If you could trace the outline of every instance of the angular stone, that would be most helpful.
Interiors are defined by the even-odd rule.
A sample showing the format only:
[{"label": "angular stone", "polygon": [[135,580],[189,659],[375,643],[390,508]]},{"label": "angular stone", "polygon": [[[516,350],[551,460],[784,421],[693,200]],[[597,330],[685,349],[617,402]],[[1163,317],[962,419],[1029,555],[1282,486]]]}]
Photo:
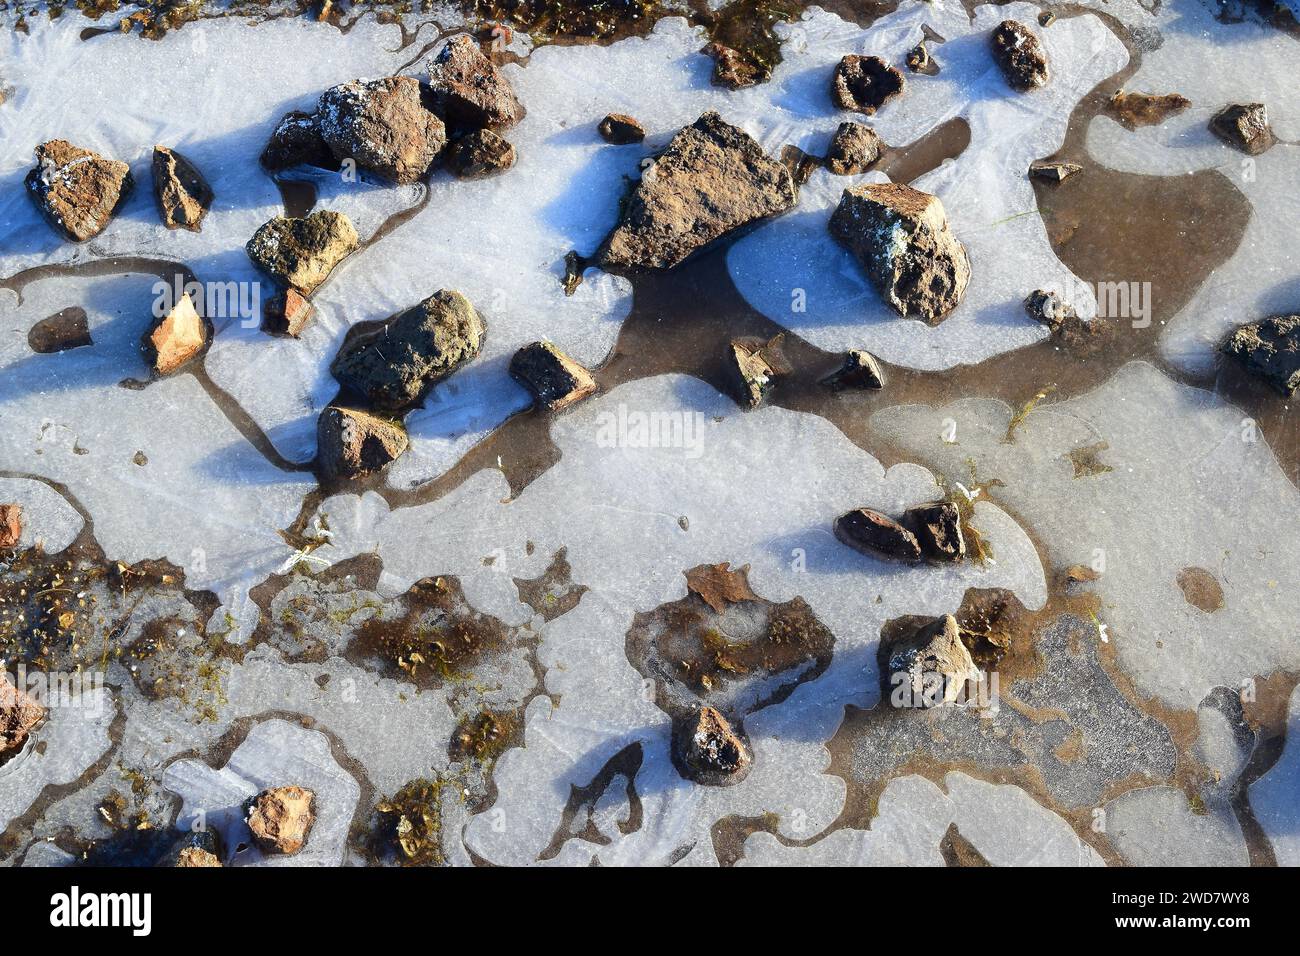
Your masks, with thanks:
[{"label": "angular stone", "polygon": [[766,347],[753,348],[741,342],[734,341],[728,345],[724,360],[724,372],[733,397],[743,407],[752,410],[762,403],[783,371],[771,360]]},{"label": "angular stone", "polygon": [[910,508],[905,513],[900,523],[911,531],[920,547],[923,557],[936,561],[954,562],[962,560],[966,555],[966,548],[960,524],[960,512],[953,502],[944,501]]},{"label": "angular stone", "polygon": [[884,384],[883,374],[875,357],[865,350],[853,349],[846,352],[843,365],[834,373],[822,381],[834,390],[851,389],[881,389]]},{"label": "angular stone", "polygon": [[476,128],[505,129],[520,121],[526,112],[503,73],[485,56],[470,36],[462,34],[451,38],[429,63],[429,86],[434,110],[449,124]]},{"label": "angular stone", "polygon": [[394,76],[371,81],[359,80],[331,87],[321,95],[318,106],[318,125],[321,136],[339,163],[351,158],[360,167],[398,184],[414,183],[424,175],[446,143],[446,132],[442,120],[423,105],[419,80],[409,76]]},{"label": "angular stone", "polygon": [[897,640],[884,649],[890,681],[891,702],[896,706],[925,708],[955,701],[961,695],[967,681],[979,680],[979,673],[961,639],[958,622],[953,615],[946,615]]},{"label": "angular stone", "polygon": [[1266,107],[1260,103],[1229,105],[1213,116],[1209,124],[1210,130],[1225,142],[1248,155],[1259,155],[1275,145],[1275,138],[1268,121]]},{"label": "angular stone", "polygon": [[940,199],[899,183],[866,184],[846,189],[830,222],[830,233],[855,256],[883,298],[903,316],[919,318],[936,326],[960,303],[970,279],[970,267],[966,250],[950,229]]},{"label": "angular stone", "polygon": [[836,175],[856,175],[864,172],[878,160],[885,145],[879,135],[871,128],[863,124],[852,122],[845,122],[840,125],[833,137],[826,158],[827,168]]},{"label": "angular stone", "polygon": [[134,183],[127,163],[109,159],[61,140],[52,140],[37,146],[35,150],[37,164],[27,175],[25,182],[28,193],[42,214],[51,225],[72,241],[83,242],[100,234],[128,196]]},{"label": "angular stone", "polygon": [[278,123],[260,157],[261,165],[270,172],[277,172],[299,165],[307,165],[325,169],[338,169],[339,165],[320,133],[317,114],[294,111],[285,115]]},{"label": "angular stone", "polygon": [[714,41],[706,46],[702,52],[714,59],[714,66],[710,80],[714,85],[733,90],[754,86],[766,78],[763,71],[754,63],[737,50]]},{"label": "angular stone", "polygon": [[380,470],[405,452],[409,444],[407,434],[400,425],[360,410],[331,406],[323,410],[318,420],[318,460],[322,472],[326,477],[352,479],[364,476]]},{"label": "angular stone", "polygon": [[153,152],[152,171],[155,195],[163,224],[170,229],[185,228],[195,232],[200,230],[202,220],[208,212],[214,199],[213,191],[196,167],[178,152],[157,144]]},{"label": "angular stone", "polygon": [[1055,292],[1040,289],[1030,293],[1024,301],[1023,306],[1029,317],[1047,326],[1055,333],[1065,322],[1076,314],[1074,309]]},{"label": "angular stone", "polygon": [[835,67],[831,85],[831,99],[838,108],[872,115],[887,102],[904,92],[906,83],[902,73],[877,56],[845,55]]},{"label": "angular stone", "polygon": [[453,174],[460,178],[479,178],[510,169],[516,162],[516,152],[514,146],[490,129],[474,131],[452,142],[447,149],[444,162]]},{"label": "angular stone", "polygon": [[14,503],[0,504],[0,549],[8,549],[16,547],[20,541],[23,529],[22,510],[21,505]]},{"label": "angular stone", "polygon": [[297,786],[287,786],[264,790],[250,801],[247,823],[255,843],[262,852],[291,855],[298,852],[305,844],[314,820],[314,792]]},{"label": "angular stone", "polygon": [[1029,168],[1029,175],[1033,178],[1055,183],[1059,183],[1082,170],[1082,166],[1074,163],[1060,162],[1034,161]]},{"label": "angular stone", "polygon": [[636,143],[643,141],[646,134],[642,125],[634,118],[625,114],[610,113],[599,123],[598,132],[608,143],[616,145],[624,145]]},{"label": "angular stone", "polygon": [[45,708],[21,688],[10,682],[6,674],[0,671],[0,757],[18,750],[22,745],[31,731],[45,715]]},{"label": "angular stone", "polygon": [[28,344],[33,351],[40,354],[49,354],[92,345],[93,341],[90,331],[88,317],[85,309],[79,306],[71,306],[35,323],[28,331]]},{"label": "angular stone", "polygon": [[359,246],[359,238],[349,218],[342,213],[321,210],[301,219],[276,217],[261,226],[246,245],[246,251],[253,263],[274,279],[307,295],[316,289],[328,276],[335,266]]},{"label": "angular stone", "polygon": [[672,737],[672,748],[675,766],[686,778],[704,786],[730,786],[743,780],[752,766],[752,754],[747,744],[720,712],[710,706],[701,706],[698,710],[675,722]]},{"label": "angular stone", "polygon": [[358,335],[343,344],[331,367],[334,376],[345,388],[366,399],[375,408],[394,411],[406,409],[420,401],[431,387],[477,355],[485,333],[485,323],[469,301],[457,291],[440,290],[419,304],[385,320],[376,328]]},{"label": "angular stone", "polygon": [[552,411],[558,411],[594,393],[598,387],[587,369],[548,342],[534,342],[518,350],[512,358],[509,369],[511,375],[532,393],[537,403]]},{"label": "angular stone", "polygon": [[678,132],[652,166],[646,170],[625,205],[618,224],[605,241],[597,258],[606,268],[670,269],[709,243],[744,226],[788,210],[797,202],[798,192],[790,172],[784,164],[767,156],[757,142],[741,129],[726,123],[716,112],[707,112],[691,125]]},{"label": "angular stone", "polygon": [[1267,382],[1284,396],[1294,396],[1300,387],[1300,315],[1279,315],[1240,327],[1229,336],[1222,347],[1223,351],[1240,362],[1252,373]]},{"label": "angular stone", "polygon": [[274,335],[285,335],[296,338],[304,331],[314,314],[314,307],[309,300],[295,289],[289,288],[274,295],[265,302],[263,308],[263,330]]},{"label": "angular stone", "polygon": [[841,542],[865,554],[876,557],[883,557],[908,561],[917,561],[921,559],[921,547],[912,531],[880,512],[864,508],[848,512],[836,520],[833,532]]},{"label": "angular stone", "polygon": [[1050,73],[1045,51],[1036,35],[1025,26],[1014,20],[1004,20],[991,32],[992,55],[1012,89],[1023,92],[1044,86],[1049,81]]},{"label": "angular stone", "polygon": [[157,374],[164,376],[173,374],[199,355],[208,343],[210,334],[209,324],[198,314],[188,293],[182,297],[165,317],[158,322],[146,335],[142,343],[146,359]]}]

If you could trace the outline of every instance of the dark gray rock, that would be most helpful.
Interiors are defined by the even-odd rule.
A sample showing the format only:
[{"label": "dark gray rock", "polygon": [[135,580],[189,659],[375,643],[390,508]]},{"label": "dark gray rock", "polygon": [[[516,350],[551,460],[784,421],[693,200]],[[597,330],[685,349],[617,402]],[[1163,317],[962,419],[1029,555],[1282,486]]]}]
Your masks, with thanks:
[{"label": "dark gray rock", "polygon": [[881,389],[884,384],[883,374],[875,357],[865,350],[853,349],[846,353],[842,366],[834,373],[823,382],[834,390],[851,389]]},{"label": "dark gray rock", "polygon": [[444,161],[448,169],[459,178],[480,178],[510,169],[516,161],[516,152],[514,146],[491,130],[484,129],[474,131],[454,141],[447,149]]},{"label": "dark gray rock", "polygon": [[511,360],[509,370],[511,375],[532,393],[537,403],[551,411],[558,411],[594,393],[597,386],[589,371],[549,342],[534,342],[518,350]]},{"label": "dark gray rock", "polygon": [[864,508],[848,512],[836,520],[833,532],[841,542],[863,553],[876,557],[882,557],[907,561],[920,561],[922,554],[920,546],[912,531],[880,512]]},{"label": "dark gray rock", "polygon": [[1221,349],[1240,362],[1252,373],[1267,382],[1284,396],[1293,397],[1300,386],[1300,315],[1279,315],[1240,327],[1231,334]]},{"label": "dark gray rock", "polygon": [[320,133],[317,115],[294,110],[283,117],[273,131],[260,157],[261,164],[268,172],[277,172],[299,165],[307,165],[319,168],[337,170],[340,166]]},{"label": "dark gray rock", "polygon": [[913,533],[924,557],[934,561],[954,562],[962,560],[966,555],[966,548],[960,524],[960,513],[956,505],[947,501],[943,501],[907,509],[901,523]]},{"label": "dark gray rock", "polygon": [[747,744],[720,712],[709,706],[702,707],[674,723],[671,744],[671,750],[675,766],[684,777],[704,786],[729,786],[740,782],[748,773],[752,765],[752,754]]}]

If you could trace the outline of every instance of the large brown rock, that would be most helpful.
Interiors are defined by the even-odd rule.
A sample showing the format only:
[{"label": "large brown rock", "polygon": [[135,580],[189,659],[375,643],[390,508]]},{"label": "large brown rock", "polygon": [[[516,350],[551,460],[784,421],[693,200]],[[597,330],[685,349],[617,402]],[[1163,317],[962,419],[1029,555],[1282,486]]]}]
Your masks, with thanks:
[{"label": "large brown rock", "polygon": [[21,505],[14,503],[0,504],[0,550],[8,549],[16,547],[20,541],[23,529],[22,512]]},{"label": "large brown rock", "polygon": [[892,642],[885,650],[887,672],[890,676],[891,703],[898,707],[930,707],[955,701],[962,693],[968,680],[978,680],[979,674],[961,637],[958,623],[953,615],[945,615]]},{"label": "large brown rock", "polygon": [[672,738],[672,751],[675,765],[684,776],[697,783],[708,786],[728,786],[740,782],[748,773],[752,765],[752,754],[747,744],[720,712],[710,706],[704,706],[674,723]]},{"label": "large brown rock", "polygon": [[45,708],[22,689],[10,682],[5,674],[0,673],[0,758],[20,748],[30,732],[45,715]]},{"label": "large brown rock", "polygon": [[185,228],[195,232],[200,230],[202,220],[208,212],[214,199],[213,191],[199,171],[190,161],[175,151],[157,144],[153,152],[152,171],[155,195],[163,224],[170,229]]},{"label": "large brown rock", "polygon": [[1223,351],[1243,364],[1250,372],[1264,380],[1284,396],[1294,396],[1300,387],[1300,315],[1280,315],[1240,327],[1231,334],[1223,345]]},{"label": "large brown rock", "polygon": [[589,371],[549,342],[535,342],[520,348],[512,358],[509,369],[511,375],[532,393],[537,403],[551,411],[558,411],[594,393],[598,386]]},{"label": "large brown rock", "polygon": [[247,822],[254,841],[262,853],[291,855],[298,852],[305,844],[314,821],[314,795],[312,791],[295,785],[264,790],[249,802]]},{"label": "large brown rock", "polygon": [[831,99],[838,108],[872,115],[888,101],[902,94],[907,84],[902,73],[877,56],[846,55],[838,63],[833,74],[831,86]]},{"label": "large brown rock", "polygon": [[619,221],[596,257],[604,267],[631,269],[670,269],[718,238],[744,226],[788,210],[797,202],[798,191],[787,166],[767,156],[757,142],[741,129],[724,121],[716,112],[707,112],[691,125],[678,132],[641,179],[627,201]]},{"label": "large brown rock", "polygon": [[358,80],[332,87],[321,94],[317,112],[320,135],[338,162],[351,159],[359,166],[395,183],[406,184],[416,182],[429,168],[447,141],[443,121],[423,105],[420,84],[413,76],[393,76],[370,81]]},{"label": "large brown rock", "polygon": [[1013,20],[1004,20],[991,32],[992,55],[1012,89],[1023,92],[1044,86],[1049,81],[1049,69],[1046,54],[1037,36],[1022,24]]},{"label": "large brown rock", "polygon": [[187,292],[168,313],[145,336],[142,343],[147,361],[157,374],[165,376],[176,372],[200,354],[208,343],[210,332],[209,324],[198,313]]},{"label": "large brown rock", "polygon": [[463,34],[451,38],[429,63],[429,87],[434,110],[450,125],[501,130],[510,127],[522,119],[526,112],[503,73],[484,55],[471,37]]},{"label": "large brown rock", "polygon": [[431,387],[477,355],[485,333],[485,323],[468,299],[454,291],[440,290],[416,306],[388,318],[376,327],[345,342],[331,366],[335,378],[347,389],[364,398],[375,408],[393,411],[406,409],[420,401]]},{"label": "large brown rock", "polygon": [[1213,116],[1209,124],[1209,129],[1225,142],[1241,151],[1250,155],[1259,155],[1274,145],[1275,139],[1269,123],[1265,106],[1259,103],[1229,105]]},{"label": "large brown rock", "polygon": [[52,226],[73,241],[83,242],[99,234],[124,202],[135,184],[126,163],[109,159],[61,140],[51,140],[35,148],[37,164],[27,175],[25,184],[29,194],[42,214]]},{"label": "large brown rock", "polygon": [[961,301],[970,278],[970,266],[966,250],[950,229],[942,203],[937,197],[898,183],[865,184],[846,189],[830,222],[830,233],[855,256],[883,298],[903,316],[918,318],[937,326]]},{"label": "large brown rock", "polygon": [[349,218],[342,213],[321,210],[301,219],[295,218],[275,217],[260,227],[246,245],[246,251],[253,263],[273,278],[308,295],[324,281],[335,266],[359,246],[359,238]]},{"label": "large brown rock", "polygon": [[865,554],[876,557],[882,557],[907,561],[919,561],[922,554],[920,546],[913,532],[888,516],[875,510],[863,508],[848,512],[837,519],[834,525],[835,536],[843,543]]},{"label": "large brown rock", "polygon": [[339,164],[321,135],[317,115],[298,111],[293,111],[283,116],[273,131],[260,157],[261,165],[270,172],[277,172],[299,165],[307,165],[329,169],[339,169]]},{"label": "large brown rock", "polygon": [[322,471],[327,477],[354,479],[379,471],[406,451],[408,444],[408,438],[403,428],[396,423],[360,410],[331,406],[323,410],[318,421],[318,460]]}]

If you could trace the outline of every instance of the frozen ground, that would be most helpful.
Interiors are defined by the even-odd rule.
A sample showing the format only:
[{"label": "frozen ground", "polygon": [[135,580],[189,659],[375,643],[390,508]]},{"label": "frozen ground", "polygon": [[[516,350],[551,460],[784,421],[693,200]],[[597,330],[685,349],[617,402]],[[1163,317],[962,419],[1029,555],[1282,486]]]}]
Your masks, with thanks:
[{"label": "frozen ground", "polygon": [[[4,566],[0,654],[6,666],[103,675],[82,706],[57,708],[0,771],[0,862],[31,865],[140,861],[174,828],[210,821],[235,865],[401,863],[388,818],[412,781],[430,781],[420,810],[436,821],[419,862],[550,864],[1296,864],[1300,636],[1292,609],[1300,578],[1295,419],[1283,398],[1244,408],[1216,387],[1214,345],[1230,326],[1296,307],[1297,39],[1262,22],[1219,23],[1206,5],[1105,4],[1040,25],[1040,6],[905,2],[870,26],[815,9],[776,29],[784,56],[769,82],[736,92],[710,85],[704,33],[676,16],[612,45],[540,45],[516,32],[504,68],[529,114],[509,135],[520,161],[501,178],[397,186],[298,168],[320,207],[348,212],[364,242],[314,297],[317,315],[301,340],[268,337],[248,315],[222,314],[200,369],[152,382],[138,348],[160,281],[256,282],[243,243],[283,202],[257,158],[275,121],[337,82],[400,72],[422,77],[437,32],[360,19],[346,31],[307,19],[202,19],[157,40],[81,33],[92,24],[73,12],[0,37],[0,499],[23,506],[22,555]],[[941,196],[974,274],[965,302],[938,328],[893,317],[825,227],[842,188],[857,181],[814,170],[795,209],[716,252],[710,282],[731,283],[725,315],[704,314],[685,284],[669,316],[640,310],[634,283],[591,268],[572,297],[562,290],[566,252],[592,253],[615,220],[626,182],[682,126],[714,108],[776,155],[788,144],[820,156],[839,121],[825,88],[840,55],[875,52],[899,64],[927,26],[939,75],[908,75],[908,91],[870,121],[900,154],[955,119],[969,126],[969,145],[927,164],[914,185]],[[1070,287],[1085,318],[1097,312],[1089,282],[1145,278],[1075,272],[1087,259],[1052,231],[1025,168],[1063,148],[1086,173],[1167,177],[1218,169],[1251,212],[1217,269],[1183,276],[1185,299],[1144,352],[1119,338],[1054,390],[1061,348],[1019,306],[1032,287]],[[485,350],[405,418],[412,449],[369,486],[320,489],[312,470],[317,415],[337,392],[328,366],[349,328],[409,306],[440,287],[464,291],[490,325]],[[744,568],[758,602],[803,602],[834,638],[830,652],[700,685],[659,667],[633,637],[692,596],[685,572],[721,562]],[[991,711],[900,713],[881,700],[880,630],[900,616],[947,614],[986,589],[1005,589],[1024,607]],[[132,164],[137,190],[109,228],[84,246],[56,237],[22,193],[34,145],[57,136]],[[830,531],[849,508],[901,509],[961,494],[992,557],[953,566],[898,566],[846,549]],[[689,783],[669,759],[670,723],[680,701],[726,702],[754,749],[751,774],[727,789]],[[717,322],[734,334],[787,332],[798,387],[743,413],[696,354]],[[602,392],[559,416],[538,415],[505,369],[517,347],[543,337],[595,368]],[[241,803],[263,787],[285,784],[317,792],[317,825],[302,855],[276,859],[249,848]],[[200,233],[159,226],[147,166],[155,142],[178,148],[206,174],[217,200]],[[1030,97],[1012,93],[987,53],[989,29],[1011,16],[1040,34],[1053,64],[1053,83]],[[1221,104],[1265,99],[1280,144],[1250,161],[1204,129]],[[1097,107],[1117,86],[1186,95],[1194,106],[1160,125],[1128,131]],[[817,374],[846,348],[867,348],[888,364],[886,389],[869,399],[817,389]],[[73,305],[85,310],[93,345],[52,355],[32,351],[28,330]],[[44,643],[14,609],[76,587],[73,628]],[[642,146],[606,146],[595,127],[607,112],[635,114],[650,134]],[[757,602],[740,601],[707,620],[726,636],[751,632]],[[462,642],[436,666],[410,656],[431,627]]]}]

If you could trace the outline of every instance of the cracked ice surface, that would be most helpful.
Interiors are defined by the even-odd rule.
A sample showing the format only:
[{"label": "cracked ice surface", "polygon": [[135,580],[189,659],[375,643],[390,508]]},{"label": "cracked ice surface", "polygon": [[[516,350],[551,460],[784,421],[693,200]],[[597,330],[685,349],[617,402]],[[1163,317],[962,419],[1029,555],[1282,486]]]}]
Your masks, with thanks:
[{"label": "cracked ice surface", "polygon": [[[556,862],[651,863],[689,846],[688,862],[712,860],[709,826],[723,815],[778,813],[783,834],[815,834],[836,819],[845,796],[843,781],[825,773],[829,757],[824,745],[840,722],[844,705],[871,706],[879,696],[874,650],[883,621],[902,614],[950,612],[968,587],[1008,587],[1030,608],[1043,605],[1047,591],[1036,553],[1021,529],[995,506],[982,506],[976,522],[994,543],[999,562],[985,567],[900,567],[865,557],[840,545],[828,531],[836,515],[862,505],[895,511],[938,496],[933,476],[914,464],[885,469],[821,418],[770,407],[748,414],[699,380],[671,374],[626,385],[578,407],[551,427],[561,461],[512,500],[499,473],[481,471],[438,502],[392,512],[376,494],[335,496],[322,505],[333,539],[313,554],[331,561],[374,550],[384,561],[382,587],[401,590],[430,573],[458,575],[470,602],[509,623],[528,621],[533,611],[520,603],[511,576],[535,577],[559,547],[567,547],[573,581],[591,588],[574,609],[543,626],[538,659],[546,671],[546,695],[533,698],[526,713],[526,748],[507,751],[494,772],[500,796],[492,812],[473,819],[466,830],[466,846],[493,863],[529,863],[549,844],[573,785],[586,786],[613,754],[638,741],[645,755],[636,782],[646,817],[642,828],[603,847],[570,840]],[[668,721],[625,656],[625,640],[634,615],[686,595],[683,571],[701,563],[751,564],[750,580],[756,592],[776,602],[801,595],[836,636],[835,657],[825,674],[800,686],[788,699],[748,715],[744,722],[755,751],[754,769],[742,784],[722,790],[683,783],[668,759]],[[670,447],[640,447],[634,425],[620,432],[618,423],[650,411],[681,423],[690,415],[699,436]]]},{"label": "cracked ice surface", "polygon": [[[915,180],[915,187],[941,197],[951,225],[971,257],[972,278],[964,300],[938,328],[901,317],[880,298],[852,256],[832,239],[826,226],[844,188],[862,182],[887,181],[882,173],[840,178],[819,167],[802,190],[797,210],[740,241],[728,252],[728,265],[738,288],[755,308],[824,350],[865,348],[887,362],[928,371],[977,362],[1046,338],[1044,328],[1025,319],[1022,301],[1033,288],[1074,287],[1074,277],[1051,249],[1027,173],[1031,161],[1051,154],[1061,146],[1072,109],[1094,86],[1123,67],[1128,59],[1124,46],[1098,17],[1088,15],[1060,20],[1045,30],[1034,21],[1039,8],[1024,4],[978,8],[972,24],[959,4],[907,4],[866,31],[817,10],[787,31],[786,60],[774,75],[775,102],[803,118],[804,129],[817,131],[802,148],[821,155],[839,122],[864,118],[832,108],[826,87],[833,66],[846,51],[877,55],[896,64],[921,38],[924,23],[948,39],[929,48],[942,70],[936,77],[908,73],[906,93],[867,121],[890,146],[906,146],[952,117],[964,117],[970,126],[971,143],[957,158]],[[1049,86],[1025,95],[1011,93],[989,53],[989,31],[1004,18],[1018,19],[1041,37],[1052,65]],[[1092,317],[1096,307],[1089,291],[1072,299],[1081,316]],[[806,311],[795,311],[797,289],[806,294]]]}]

